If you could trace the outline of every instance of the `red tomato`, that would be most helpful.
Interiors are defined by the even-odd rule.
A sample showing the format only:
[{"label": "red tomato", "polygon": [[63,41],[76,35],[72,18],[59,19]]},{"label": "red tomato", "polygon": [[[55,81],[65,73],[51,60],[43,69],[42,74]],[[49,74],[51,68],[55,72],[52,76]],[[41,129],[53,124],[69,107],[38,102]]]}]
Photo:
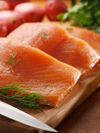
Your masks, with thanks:
[{"label": "red tomato", "polygon": [[32,2],[28,2],[26,3],[20,4],[16,6],[14,10],[16,11],[14,12],[16,12],[21,15],[21,16],[25,22],[37,22],[42,20],[44,16],[44,11],[39,5],[31,3]]},{"label": "red tomato", "polygon": [[8,32],[7,28],[4,24],[0,23],[0,37],[5,37],[6,36]]},{"label": "red tomato", "polygon": [[28,2],[30,0],[6,0],[8,3],[10,7],[10,9],[12,9],[17,5],[24,2]]},{"label": "red tomato", "polygon": [[0,2],[0,11],[5,10],[9,10],[10,8],[7,2],[2,0]]},{"label": "red tomato", "polygon": [[12,11],[9,10],[5,11],[1,11],[0,14],[0,22],[7,27],[8,31],[9,32],[10,32],[16,28],[21,24],[22,24],[22,21],[20,17],[17,13],[16,13]]},{"label": "red tomato", "polygon": [[66,12],[67,8],[66,4],[61,0],[47,0],[45,7],[45,12],[48,18],[51,20],[57,21],[58,20],[57,17],[58,14]]}]

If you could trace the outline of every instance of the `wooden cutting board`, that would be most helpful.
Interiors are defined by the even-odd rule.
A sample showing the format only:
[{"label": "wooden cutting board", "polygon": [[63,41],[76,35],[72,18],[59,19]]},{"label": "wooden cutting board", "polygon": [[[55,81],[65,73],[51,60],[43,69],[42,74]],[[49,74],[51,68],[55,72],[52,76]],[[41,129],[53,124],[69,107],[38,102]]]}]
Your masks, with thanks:
[{"label": "wooden cutting board", "polygon": [[[21,109],[23,110],[31,115],[36,117],[38,119],[46,123],[55,128],[58,124],[74,110],[89,96],[99,87],[100,77],[100,62],[91,72],[86,75],[82,77],[81,78],[77,84],[74,88],[74,91],[69,93],[69,94],[66,98],[63,104],[58,108],[47,109],[45,110],[37,111],[30,109]],[[30,127],[19,123],[12,120],[6,118],[2,116],[0,116],[0,133],[8,133],[6,132],[13,133],[43,133],[43,131],[34,129]],[[39,4],[43,6],[44,4],[44,0],[38,1],[39,0],[35,1],[40,3]]]}]

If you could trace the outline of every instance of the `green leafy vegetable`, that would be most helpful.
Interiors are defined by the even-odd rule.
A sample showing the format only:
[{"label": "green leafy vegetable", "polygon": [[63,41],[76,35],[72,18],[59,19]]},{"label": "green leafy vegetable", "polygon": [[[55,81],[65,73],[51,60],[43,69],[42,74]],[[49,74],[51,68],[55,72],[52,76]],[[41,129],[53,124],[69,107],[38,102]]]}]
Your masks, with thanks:
[{"label": "green leafy vegetable", "polygon": [[76,0],[71,0],[72,1],[72,5],[73,7],[76,3]]},{"label": "green leafy vegetable", "polygon": [[9,59],[8,60],[9,65],[12,72],[13,72],[13,66],[14,66],[20,62],[20,60],[16,60],[15,57],[16,59],[16,55],[10,55]]},{"label": "green leafy vegetable", "polygon": [[72,21],[75,24],[73,25],[78,25],[82,27],[85,27],[94,31],[100,33],[100,1],[98,0],[79,0],[79,2],[74,6],[67,11],[69,12],[62,14],[58,15],[58,18],[62,21],[64,21],[68,19]]},{"label": "green leafy vegetable", "polygon": [[7,101],[11,103],[15,106],[22,107],[34,108],[35,109],[40,109],[43,105],[52,106],[52,104],[46,101],[45,98],[38,93],[32,93],[34,92],[29,93],[26,91],[31,89],[23,86],[25,85],[17,83],[12,83],[14,84],[5,85],[7,86],[0,87],[0,97],[4,99],[9,100]]}]

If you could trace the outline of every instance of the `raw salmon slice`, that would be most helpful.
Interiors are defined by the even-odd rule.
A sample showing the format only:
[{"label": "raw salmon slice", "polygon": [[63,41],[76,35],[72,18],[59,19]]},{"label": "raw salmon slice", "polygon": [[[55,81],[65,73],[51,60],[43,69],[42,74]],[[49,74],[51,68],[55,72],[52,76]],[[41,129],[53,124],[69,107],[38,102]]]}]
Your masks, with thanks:
[{"label": "raw salmon slice", "polygon": [[87,72],[88,71],[99,61],[99,57],[97,53],[85,42],[81,40],[74,37],[69,36],[64,29],[57,25],[48,23],[40,23],[32,24],[34,23],[30,23],[28,24],[24,24],[8,35],[8,38],[15,39],[30,45],[38,48],[49,54],[59,60],[63,62],[71,65],[75,67],[81,71],[83,73]]},{"label": "raw salmon slice", "polygon": [[66,33],[63,29],[58,26],[48,23],[28,23],[24,24],[19,27],[8,35],[8,38],[15,39],[22,42],[27,43],[32,46],[36,47],[40,47],[44,45],[50,45],[50,47],[54,47],[54,45],[58,44],[64,41],[65,39],[66,41]]},{"label": "raw salmon slice", "polygon": [[[66,29],[67,33],[68,33],[73,36],[81,39],[85,41],[95,50],[96,50],[96,51],[100,56],[100,35],[94,32],[83,28],[77,27],[72,27],[72,30],[67,30],[68,28],[67,29],[65,25],[64,28]],[[70,29],[70,26],[69,27]]]},{"label": "raw salmon slice", "polygon": [[[32,89],[29,89],[28,91],[29,93],[32,92],[40,93],[42,95],[50,102],[55,106],[56,106],[63,100],[65,95],[66,95],[71,91],[73,86],[75,85],[79,78],[81,74],[80,73],[78,70],[71,66],[61,62],[52,57],[38,49],[30,46],[28,45],[19,44],[16,42],[9,40],[11,39],[6,39],[2,38],[0,40],[0,86],[3,86],[8,85],[12,83],[21,83],[26,86],[27,86]],[[11,57],[15,57],[13,61],[13,64],[9,65],[9,59],[11,59]]]}]

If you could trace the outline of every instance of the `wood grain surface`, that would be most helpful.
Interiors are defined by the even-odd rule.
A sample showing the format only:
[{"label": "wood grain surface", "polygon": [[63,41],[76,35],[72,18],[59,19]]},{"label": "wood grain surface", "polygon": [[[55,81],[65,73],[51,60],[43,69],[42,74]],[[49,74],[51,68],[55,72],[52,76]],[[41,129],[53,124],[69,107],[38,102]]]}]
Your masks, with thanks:
[{"label": "wood grain surface", "polygon": [[77,109],[66,119],[57,127],[57,129],[59,132],[60,133],[100,133],[100,89],[99,89],[94,93],[92,93],[94,94],[90,97]]}]

